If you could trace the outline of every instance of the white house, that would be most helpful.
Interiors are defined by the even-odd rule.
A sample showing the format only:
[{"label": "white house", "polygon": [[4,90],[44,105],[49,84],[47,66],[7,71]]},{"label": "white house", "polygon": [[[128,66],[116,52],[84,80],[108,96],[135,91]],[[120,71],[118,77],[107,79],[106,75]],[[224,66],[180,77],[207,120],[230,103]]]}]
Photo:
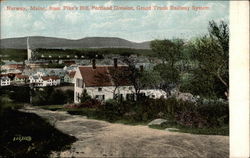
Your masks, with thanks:
[{"label": "white house", "polygon": [[55,86],[60,85],[60,78],[57,76],[44,76],[42,77],[41,77],[43,81],[42,87],[43,85],[43,87],[48,86]]},{"label": "white house", "polygon": [[[95,60],[93,60],[92,66],[79,66],[75,74],[74,101],[74,102],[79,104],[81,96],[84,91],[88,93],[92,98],[100,100],[105,100],[112,99],[116,97],[132,100],[136,100],[135,90],[127,74],[131,71],[129,70],[128,66],[117,65],[117,60],[114,60],[114,66],[107,66],[109,65],[101,66],[95,66]],[[147,96],[150,98],[166,98],[166,94],[164,91],[155,89],[146,89],[139,91],[143,96]]]},{"label": "white house", "polygon": [[93,98],[100,100],[105,100],[112,99],[117,95],[119,95],[119,97],[126,98],[130,95],[133,95],[135,92],[133,86],[128,82],[127,78],[125,79],[120,80],[119,84],[117,83],[118,81],[114,79],[113,73],[110,72],[120,72],[120,74],[124,73],[125,74],[129,67],[125,66],[118,66],[117,63],[117,59],[115,62],[114,66],[97,66],[95,65],[95,61],[94,59],[92,66],[79,66],[77,70],[76,71],[74,78],[75,78],[74,97],[74,101],[75,103],[79,103],[83,91],[85,91]]},{"label": "white house", "polygon": [[6,76],[4,76],[0,78],[0,85],[2,86],[6,86],[10,85],[10,78]]},{"label": "white house", "polygon": [[35,84],[37,86],[43,86],[43,80],[41,76],[29,76],[29,82]]},{"label": "white house", "polygon": [[76,71],[72,71],[68,73],[64,76],[64,82],[67,83],[75,83],[75,78],[74,78]]}]

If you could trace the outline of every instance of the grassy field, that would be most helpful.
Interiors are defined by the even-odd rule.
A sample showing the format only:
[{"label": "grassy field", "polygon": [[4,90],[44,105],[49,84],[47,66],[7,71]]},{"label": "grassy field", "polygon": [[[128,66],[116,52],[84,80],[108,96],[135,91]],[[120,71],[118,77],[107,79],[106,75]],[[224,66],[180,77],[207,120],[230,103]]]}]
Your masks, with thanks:
[{"label": "grassy field", "polygon": [[[168,123],[160,125],[151,125],[148,127],[161,130],[165,130],[167,128],[176,128],[180,130],[176,131],[175,132],[191,133],[194,134],[213,135],[223,135],[228,136],[229,134],[229,126],[225,126],[216,128],[196,128],[188,127],[177,124],[174,122],[168,122]],[[49,110],[57,111],[55,110],[63,111],[67,111],[69,114],[74,115],[81,115],[89,117],[87,118],[102,120],[109,121],[104,118],[98,116],[98,111],[97,113],[96,109],[86,108],[65,108],[61,105],[52,105],[48,106],[41,106],[41,108]],[[137,122],[125,119],[120,119],[112,122],[113,123],[118,123],[130,125],[146,125],[151,121]]]}]

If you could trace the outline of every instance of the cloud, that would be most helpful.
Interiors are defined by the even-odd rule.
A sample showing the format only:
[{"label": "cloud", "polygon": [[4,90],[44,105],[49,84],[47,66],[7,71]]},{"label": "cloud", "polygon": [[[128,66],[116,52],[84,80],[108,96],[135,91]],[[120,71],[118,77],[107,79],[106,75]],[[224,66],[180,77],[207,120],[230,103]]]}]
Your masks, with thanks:
[{"label": "cloud", "polygon": [[78,12],[67,12],[65,16],[65,20],[71,22],[73,24],[81,20],[81,18],[83,18],[83,16],[82,15],[84,14],[81,14]]},{"label": "cloud", "polygon": [[1,25],[11,26],[19,24],[18,25],[18,27],[25,27],[27,23],[31,22],[32,18],[32,17],[31,13],[23,11],[2,11],[1,9]]},{"label": "cloud", "polygon": [[[123,11],[119,10],[113,11],[94,10],[86,11],[71,11],[67,10],[55,11],[26,11],[22,12],[14,11],[7,11],[1,8],[1,27],[3,27],[4,32],[4,36],[21,35],[30,35],[35,33],[37,35],[46,35],[59,37],[74,38],[88,36],[116,36],[129,39],[136,41],[144,41],[156,38],[168,38],[180,36],[183,34],[188,37],[203,33],[207,31],[208,20],[213,20],[218,21],[223,19],[228,21],[228,4],[223,2],[200,2],[180,1],[176,2],[172,1],[132,1],[128,3],[127,1],[82,1],[64,2],[46,1],[46,3],[31,2],[23,4],[23,6],[40,5],[47,7],[51,6],[56,7],[71,6],[69,7],[80,6],[136,6],[194,6],[209,6],[211,9],[207,11],[163,11],[159,10],[143,11]],[[13,0],[10,5],[19,5],[21,4]]]},{"label": "cloud", "polygon": [[43,15],[45,19],[52,19],[52,20],[56,19],[57,15],[55,12],[56,11],[52,11],[48,10],[46,11],[45,11]]},{"label": "cloud", "polygon": [[41,21],[35,21],[33,25],[35,31],[36,30],[44,30],[46,28],[44,23]]}]

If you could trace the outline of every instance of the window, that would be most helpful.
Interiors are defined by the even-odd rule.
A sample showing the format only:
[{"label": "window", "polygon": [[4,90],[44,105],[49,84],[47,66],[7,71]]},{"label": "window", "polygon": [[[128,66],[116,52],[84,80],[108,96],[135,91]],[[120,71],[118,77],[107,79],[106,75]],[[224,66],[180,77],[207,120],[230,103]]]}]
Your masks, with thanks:
[{"label": "window", "polygon": [[102,90],[103,89],[99,87],[98,90],[98,92],[101,92]]},{"label": "window", "polygon": [[100,100],[100,101],[105,100],[105,95],[97,95],[96,94],[95,99]]},{"label": "window", "polygon": [[76,80],[76,86],[80,88],[83,88],[83,80],[78,78]]}]

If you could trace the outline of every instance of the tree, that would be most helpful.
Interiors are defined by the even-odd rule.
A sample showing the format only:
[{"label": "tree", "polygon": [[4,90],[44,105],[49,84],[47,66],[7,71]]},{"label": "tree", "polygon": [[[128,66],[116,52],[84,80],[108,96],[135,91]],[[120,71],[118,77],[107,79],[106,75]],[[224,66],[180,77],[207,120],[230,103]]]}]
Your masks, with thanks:
[{"label": "tree", "polygon": [[128,79],[131,83],[133,86],[135,90],[136,97],[138,98],[140,94],[140,90],[142,89],[142,84],[140,78],[141,80],[143,70],[141,70],[136,67],[137,59],[132,57],[124,57],[122,61],[128,65],[128,71],[127,73]]},{"label": "tree", "polygon": [[164,39],[166,40],[156,40],[152,41],[150,45],[154,53],[155,52],[156,53],[158,57],[162,59],[163,63],[158,65],[154,67],[154,70],[158,71],[163,81],[161,84],[161,87],[169,96],[172,89],[178,86],[180,78],[180,74],[179,70],[176,67],[176,62],[182,59],[182,53],[184,46],[184,41],[180,39],[168,40]]},{"label": "tree", "polygon": [[161,84],[163,80],[162,79],[159,72],[158,71],[150,70],[144,70],[142,73],[140,80],[141,84],[143,88],[153,88],[155,89],[160,88],[160,84]]},{"label": "tree", "polygon": [[[218,81],[220,82],[220,88],[224,89],[226,97],[228,97],[229,77],[228,71],[229,61],[229,30],[228,26],[225,22],[221,21],[219,25],[214,22],[215,21],[210,21],[208,31],[209,29],[209,35],[206,35],[202,37],[196,39],[193,43],[193,59],[197,61],[198,61],[198,71],[205,74],[201,74],[209,77],[206,78],[211,78],[210,82],[213,82],[212,86],[215,86],[215,82]],[[199,79],[199,75],[196,75],[196,79],[200,80]],[[213,92],[219,89],[216,89],[212,88]],[[201,73],[196,73],[199,74]]]},{"label": "tree", "polygon": [[83,103],[91,99],[91,96],[86,92],[88,91],[84,90],[83,91],[80,98],[81,103]]}]

